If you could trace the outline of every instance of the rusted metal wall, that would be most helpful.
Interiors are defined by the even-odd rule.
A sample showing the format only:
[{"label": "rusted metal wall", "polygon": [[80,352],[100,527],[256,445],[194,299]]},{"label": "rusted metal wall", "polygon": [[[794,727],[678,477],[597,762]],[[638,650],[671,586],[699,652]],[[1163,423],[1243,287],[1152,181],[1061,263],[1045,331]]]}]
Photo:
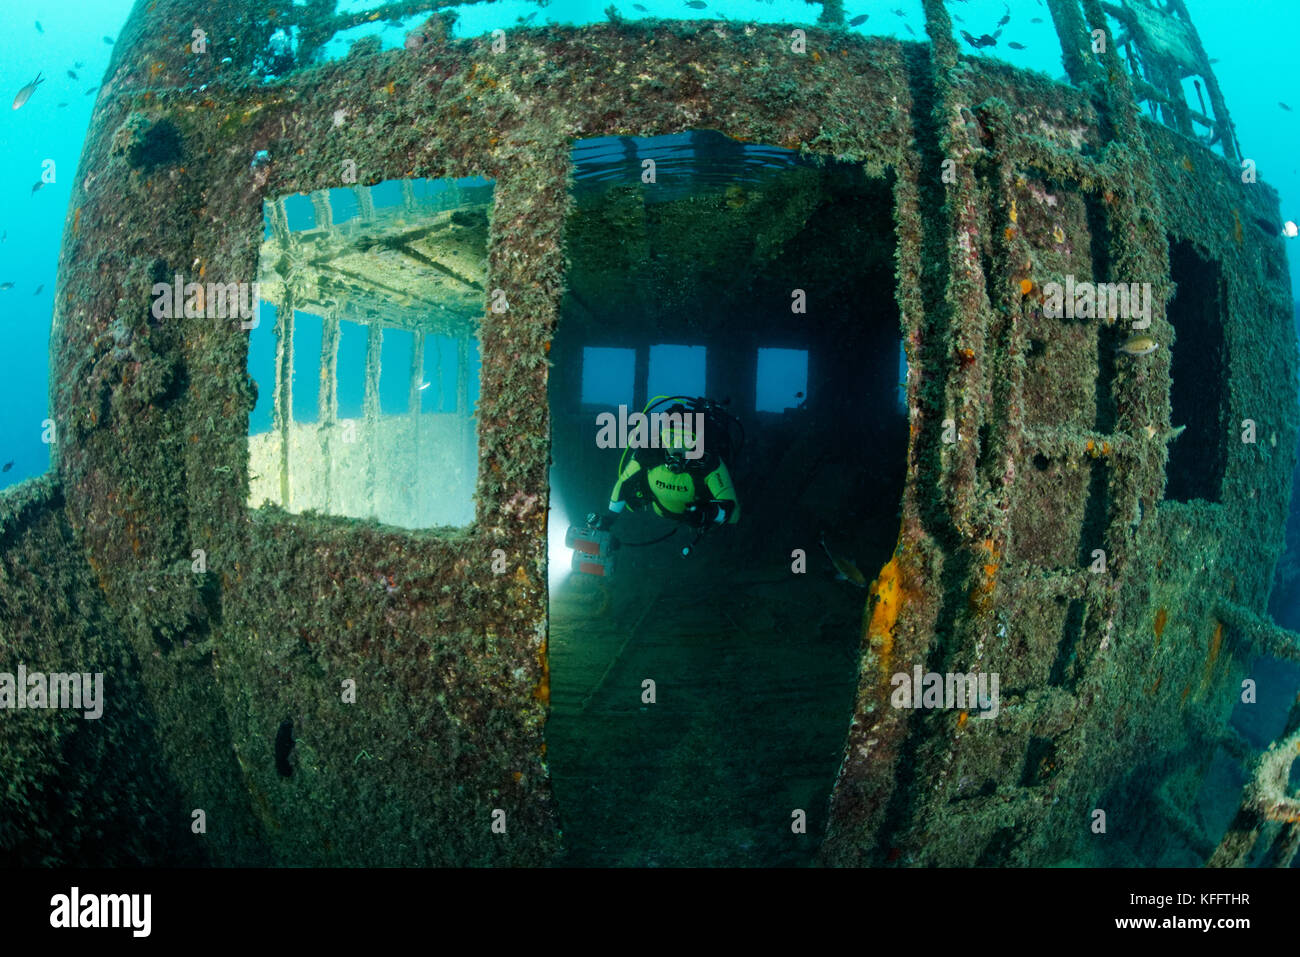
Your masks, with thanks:
[{"label": "rusted metal wall", "polygon": [[[696,127],[863,163],[872,177],[893,173],[898,237],[898,290],[908,356],[912,431],[899,551],[878,579],[866,611],[859,694],[823,857],[828,863],[1041,863],[1075,855],[1092,806],[1123,790],[1134,767],[1155,776],[1218,734],[1252,646],[1214,608],[1221,597],[1242,622],[1263,608],[1280,539],[1295,441],[1295,357],[1277,245],[1250,232],[1252,215],[1276,217],[1273,195],[1157,129],[1114,133],[1086,93],[992,65],[957,60],[950,39],[927,48],[809,29],[808,53],[794,57],[784,28],[697,23],[513,30],[500,53],[488,37],[448,43],[435,19],[399,52],[360,47],[347,60],[295,71],[270,86],[247,74],[274,24],[242,5],[158,0],[136,7],[101,92],[68,215],[52,344],[58,483],[75,548],[43,555],[75,571],[83,557],[104,606],[105,636],[128,649],[180,798],[162,810],[187,829],[193,807],[210,811],[202,848],[217,863],[440,864],[549,862],[560,845],[545,763],[546,657],[547,353],[563,289],[571,141],[597,135],[657,135]],[[408,533],[344,519],[247,509],[247,416],[254,403],[245,336],[233,322],[151,318],[151,287],[176,275],[226,282],[255,280],[265,199],[338,186],[348,159],[362,181],[483,175],[495,182],[487,288],[504,290],[510,308],[483,318],[478,521],[466,531]],[[1118,361],[1090,330],[1042,321],[1036,291],[1063,269],[1089,274],[1100,221],[1115,278],[1169,287],[1163,233],[1192,240],[1225,269],[1232,419],[1255,417],[1266,443],[1230,450],[1221,503],[1159,504],[1168,429],[1168,355],[1178,333],[1157,317],[1154,355]],[[914,666],[1004,673],[1000,719],[892,710],[889,676]],[[1109,574],[1093,575],[1074,559],[1094,531],[1111,558]],[[297,746],[290,775],[277,768],[276,741],[287,721]],[[210,37],[207,55],[187,46],[195,24]],[[1056,667],[1069,628],[1077,634],[1069,666]],[[1097,429],[1097,403],[1114,403],[1115,421]],[[940,181],[942,159],[957,160],[957,182]],[[945,418],[959,425],[960,443],[941,441]],[[344,680],[357,681],[357,703],[341,702]],[[492,832],[492,810],[505,810],[506,834]],[[491,570],[496,548],[509,558],[505,575]],[[1195,200],[1176,166],[1186,153]]]},{"label": "rusted metal wall", "polygon": [[[1260,621],[1281,543],[1296,436],[1296,352],[1278,232],[1241,224],[1276,221],[1276,196],[1192,143],[1133,118],[1123,70],[1109,57],[1091,56],[1081,33],[1074,65],[1087,96],[994,68],[982,74],[957,65],[942,4],[928,3],[935,53],[931,169],[955,159],[956,175],[946,189],[918,178],[919,203],[902,190],[899,221],[923,224],[899,257],[946,267],[901,288],[908,330],[913,447],[900,548],[872,589],[858,703],[822,858],[828,862],[930,864],[1135,863],[1143,831],[1172,834],[1203,861],[1215,841],[1191,822],[1196,784],[1220,745],[1241,752],[1226,723],[1251,657],[1264,647],[1295,657],[1295,643]],[[1229,451],[1219,502],[1161,503],[1167,443],[1178,438],[1169,407],[1169,357],[1179,334],[1164,314],[1171,292],[1165,237],[1189,240],[1223,271],[1228,423],[1218,440]],[[1097,319],[1068,322],[1043,317],[1042,285],[1068,275],[1095,281],[1151,282],[1153,290],[1152,336],[1162,347],[1146,357],[1114,353],[1130,332]],[[998,719],[984,722],[966,711],[904,712],[890,706],[890,676],[919,664],[927,671],[1000,673],[1003,699]],[[1243,418],[1262,423],[1259,443],[1235,442]],[[1097,809],[1108,811],[1119,841],[1094,832]],[[944,443],[943,418],[960,428],[958,442]],[[1106,571],[1095,569],[1095,548],[1106,551]],[[1097,9],[1087,9],[1090,25],[1104,24]]]}]

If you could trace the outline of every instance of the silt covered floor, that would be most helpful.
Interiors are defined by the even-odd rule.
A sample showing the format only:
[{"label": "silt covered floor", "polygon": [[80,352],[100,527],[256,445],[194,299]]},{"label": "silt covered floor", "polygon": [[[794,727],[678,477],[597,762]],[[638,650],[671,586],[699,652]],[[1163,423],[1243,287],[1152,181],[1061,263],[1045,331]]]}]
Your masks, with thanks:
[{"label": "silt covered floor", "polygon": [[[574,573],[551,589],[551,713],[547,728],[548,756],[564,834],[564,866],[797,866],[811,863],[824,830],[828,797],[841,757],[855,692],[859,623],[865,592],[830,577],[829,564],[814,542],[808,544],[809,572],[793,575],[789,561],[755,564],[725,529],[704,540],[689,559],[679,557],[686,531],[656,546],[620,549],[615,575],[608,581]],[[640,515],[621,523],[617,533],[631,541],[655,538],[666,527]],[[792,833],[792,811],[806,811],[807,833]],[[645,679],[654,680],[655,703],[643,702]]]}]

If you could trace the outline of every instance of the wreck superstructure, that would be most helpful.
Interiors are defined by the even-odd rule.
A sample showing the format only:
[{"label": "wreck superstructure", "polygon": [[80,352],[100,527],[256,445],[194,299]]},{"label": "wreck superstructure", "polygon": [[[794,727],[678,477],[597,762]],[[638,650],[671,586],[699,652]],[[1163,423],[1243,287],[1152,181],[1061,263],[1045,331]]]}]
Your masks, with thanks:
[{"label": "wreck superstructure", "polygon": [[[1296,350],[1275,193],[1247,177],[1224,102],[1182,2],[1049,0],[1071,85],[964,55],[943,2],[925,0],[927,45],[847,33],[841,4],[827,0],[815,24],[655,21],[520,28],[453,40],[451,12],[435,13],[395,52],[360,42],[344,62],[307,64],[309,52],[362,16],[185,0],[140,3],[120,37],[88,137],[66,226],[51,350],[56,471],[0,495],[4,649],[48,670],[104,671],[116,708],[97,726],[54,712],[3,723],[5,854],[32,863],[57,828],[69,862],[202,861],[220,864],[548,864],[563,848],[547,765],[548,356],[566,291],[574,141],[705,130],[861,167],[867,179],[887,184],[895,229],[897,302],[907,357],[908,450],[898,543],[865,602],[857,695],[819,859],[829,864],[1159,863],[1171,843],[1183,860],[1288,862],[1296,849],[1298,812],[1284,785],[1293,743],[1257,756],[1227,725],[1253,656],[1300,657],[1295,638],[1263,615],[1282,538],[1296,444]],[[335,264],[348,253],[322,198],[353,169],[358,193],[383,180],[490,180],[491,206],[465,213],[403,261],[455,279],[455,301],[478,300],[479,374],[475,521],[460,528],[407,529],[329,508],[295,513],[288,375],[278,373],[276,508],[250,508],[250,475],[248,332],[233,321],[153,318],[153,288],[172,279],[264,282],[284,329],[296,303],[311,301],[337,321],[402,324],[355,306],[360,296],[400,304],[422,294],[413,284],[341,281],[321,295],[321,262],[286,277],[304,243],[277,225],[284,196],[316,196],[318,236]],[[1000,674],[999,717],[892,708],[892,676],[923,670]],[[1150,284],[1152,352],[1128,355],[1129,322],[1107,314],[1049,317],[1049,284]],[[1254,775],[1228,835],[1207,833],[1189,810],[1212,758],[1228,753]],[[277,61],[267,84],[269,37],[295,17],[302,64]],[[775,236],[799,204],[774,202],[751,213]],[[486,264],[453,269],[442,253],[479,246]],[[416,14],[434,5],[403,1],[376,8],[378,17]],[[1183,79],[1203,78],[1210,104],[1186,102]],[[194,22],[212,39],[208,55],[182,41]],[[395,248],[395,230],[366,234],[361,246]],[[331,428],[330,372],[323,362],[322,423]],[[1124,838],[1096,840],[1097,809]],[[284,739],[296,740],[296,766],[286,774]],[[1162,833],[1144,845],[1137,815]],[[56,779],[66,798],[60,808],[45,801]]]}]

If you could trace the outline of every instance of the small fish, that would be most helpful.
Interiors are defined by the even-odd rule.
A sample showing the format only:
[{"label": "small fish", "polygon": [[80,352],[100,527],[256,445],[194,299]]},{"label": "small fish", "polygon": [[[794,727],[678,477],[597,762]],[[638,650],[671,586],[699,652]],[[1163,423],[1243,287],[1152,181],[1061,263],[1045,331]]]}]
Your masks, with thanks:
[{"label": "small fish", "polygon": [[910,24],[903,24],[908,33],[914,36],[916,35],[915,31]]},{"label": "small fish", "polygon": [[68,105],[69,104],[65,101],[61,101],[63,102],[59,102],[56,106],[59,108],[67,107]]},{"label": "small fish", "polygon": [[1023,50],[1027,49],[1026,46],[1018,42],[1008,42],[1008,47],[1015,50]]},{"label": "small fish", "polygon": [[824,532],[820,542],[837,573],[836,579],[848,582],[859,588],[865,588],[868,584],[863,574],[852,560],[836,557],[830,550],[825,541]]},{"label": "small fish", "polygon": [[1029,22],[1032,24],[1041,24],[1045,21],[1040,17],[1031,18]]},{"label": "small fish", "polygon": [[37,32],[43,34],[44,30],[40,22],[41,21],[35,21],[35,28]]},{"label": "small fish", "polygon": [[1155,351],[1160,346],[1153,338],[1147,335],[1134,335],[1117,348],[1116,352],[1131,356],[1142,356]]},{"label": "small fish", "polygon": [[427,389],[431,386],[431,382],[425,381],[418,387],[418,391],[423,391]]},{"label": "small fish", "polygon": [[78,74],[71,69],[66,70],[67,76],[75,80],[79,79]]},{"label": "small fish", "polygon": [[6,291],[14,287],[14,283],[10,281],[6,281],[4,282],[0,282],[0,291]]},{"label": "small fish", "polygon": [[706,8],[707,4],[704,0],[686,0],[686,5],[694,9],[702,9]]},{"label": "small fish", "polygon": [[1283,224],[1282,233],[1288,238],[1296,238],[1300,233],[1300,227],[1293,221],[1288,220]]},{"label": "small fish", "polygon": [[3,233],[0,233],[0,242],[4,242],[7,238],[7,230],[3,231]]},{"label": "small fish", "polygon": [[31,187],[31,193],[33,194],[40,190],[44,185],[43,181],[39,180]]},{"label": "small fish", "polygon": [[15,463],[14,460],[10,460],[1,467],[0,468],[0,473],[6,473],[11,470],[11,469]]},{"label": "small fish", "polygon": [[39,284],[36,288],[35,292],[32,294],[35,296],[39,295],[43,289],[43,284]]},{"label": "small fish", "polygon": [[640,4],[633,4],[634,9],[636,9],[642,12],[648,12],[647,8]]},{"label": "small fish", "polygon": [[1288,112],[1292,112],[1292,108],[1284,102],[1279,101],[1278,104],[1282,109]]},{"label": "small fish", "polygon": [[905,12],[901,8],[897,8],[892,11],[895,15],[901,18],[906,16]]},{"label": "small fish", "polygon": [[1006,11],[1003,17],[998,22],[995,26],[1000,27],[1007,25],[1011,21],[1011,17],[1009,10],[1009,6],[1006,6]]},{"label": "small fish", "polygon": [[851,27],[860,25],[868,20],[868,14],[864,14],[853,17],[847,24]]},{"label": "small fish", "polygon": [[997,39],[995,35],[984,34],[977,38],[966,31],[962,29],[960,32],[964,40],[973,47],[978,49],[984,47],[996,45]]},{"label": "small fish", "polygon": [[84,62],[80,61],[76,61],[74,64],[74,69],[80,69],[84,66]]},{"label": "small fish", "polygon": [[36,78],[18,91],[13,101],[12,108],[16,110],[22,107],[29,99],[35,91],[39,83],[44,82],[39,71]]},{"label": "small fish", "polygon": [[98,88],[97,86],[93,86],[85,91],[85,95],[89,95],[95,92]]},{"label": "small fish", "polygon": [[114,45],[114,39],[107,36],[102,37],[104,44],[110,45]]},{"label": "small fish", "polygon": [[803,398],[804,394],[802,391],[798,391],[800,392],[796,392],[796,398]]}]

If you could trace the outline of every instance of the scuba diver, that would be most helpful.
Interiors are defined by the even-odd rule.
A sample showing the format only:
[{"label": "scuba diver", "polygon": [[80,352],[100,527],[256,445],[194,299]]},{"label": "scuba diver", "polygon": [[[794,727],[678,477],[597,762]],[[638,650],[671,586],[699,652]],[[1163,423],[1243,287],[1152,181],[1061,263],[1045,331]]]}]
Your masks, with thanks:
[{"label": "scuba diver", "polygon": [[[719,404],[704,397],[659,396],[649,402],[642,414],[659,429],[658,440],[642,448],[625,447],[605,515],[588,514],[586,530],[569,530],[569,547],[590,550],[592,543],[601,542],[598,552],[604,556],[620,545],[608,533],[622,511],[650,511],[677,524],[668,534],[648,542],[623,544],[651,545],[670,537],[683,525],[696,530],[693,540],[681,549],[683,557],[689,556],[702,535],[711,528],[739,522],[740,504],[726,463],[740,450],[732,448],[732,427],[739,428],[743,447],[743,426]],[[666,413],[650,415],[652,408],[672,402]],[[582,570],[603,574],[589,566]]]}]

